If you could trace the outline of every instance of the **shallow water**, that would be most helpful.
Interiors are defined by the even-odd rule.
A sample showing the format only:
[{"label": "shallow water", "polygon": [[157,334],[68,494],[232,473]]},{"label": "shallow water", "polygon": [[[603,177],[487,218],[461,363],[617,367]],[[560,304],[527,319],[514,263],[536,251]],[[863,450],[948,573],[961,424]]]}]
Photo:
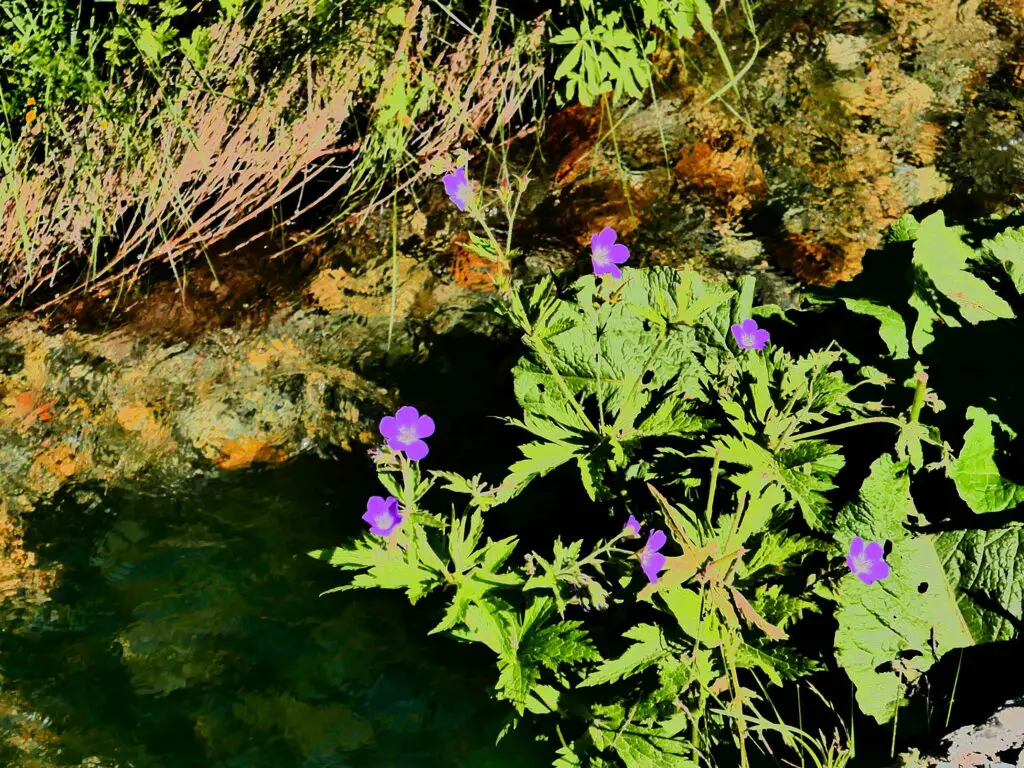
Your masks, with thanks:
[{"label": "shallow water", "polygon": [[41,717],[54,738],[33,760],[11,745],[24,719],[4,711],[0,730],[8,735],[0,764],[15,767],[87,765],[145,768],[342,768],[529,767],[549,765],[549,753],[514,733],[496,747],[494,741],[507,710],[486,698],[493,679],[493,658],[444,637],[426,638],[431,611],[413,611],[401,595],[349,592],[318,597],[319,593],[343,582],[343,574],[302,554],[311,549],[341,543],[360,529],[359,515],[374,476],[349,458],[341,463],[303,460],[283,468],[195,481],[190,490],[77,488],[34,513],[26,546],[39,553],[41,565],[60,564],[64,572],[50,602],[40,607],[14,603],[4,609],[0,649],[3,695]]}]

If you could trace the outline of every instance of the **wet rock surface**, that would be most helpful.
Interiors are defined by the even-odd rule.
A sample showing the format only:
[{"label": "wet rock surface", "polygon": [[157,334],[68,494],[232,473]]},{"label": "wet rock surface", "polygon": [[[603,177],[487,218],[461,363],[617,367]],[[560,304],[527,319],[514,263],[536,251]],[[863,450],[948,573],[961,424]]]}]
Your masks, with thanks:
[{"label": "wet rock surface", "polygon": [[920,768],[962,768],[972,766],[980,768],[1017,768],[1024,764],[1024,697],[1006,702],[986,720],[975,725],[964,726],[944,736],[933,754],[923,755],[917,752],[904,756],[902,765]]}]

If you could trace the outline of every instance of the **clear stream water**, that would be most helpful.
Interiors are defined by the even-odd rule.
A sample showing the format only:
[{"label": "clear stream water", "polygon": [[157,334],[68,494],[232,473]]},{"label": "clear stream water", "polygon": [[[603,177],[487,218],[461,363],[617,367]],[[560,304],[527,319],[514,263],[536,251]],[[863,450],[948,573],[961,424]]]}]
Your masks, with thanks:
[{"label": "clear stream water", "polygon": [[[10,748],[0,758],[3,766],[77,766],[92,756],[105,768],[505,768],[549,765],[551,751],[514,732],[498,746],[493,743],[508,710],[486,698],[494,676],[491,656],[443,637],[425,637],[436,611],[410,611],[403,595],[355,592],[317,595],[343,582],[344,574],[303,554],[310,549],[341,543],[359,532],[366,495],[376,492],[372,470],[350,457],[338,462],[303,459],[279,469],[196,480],[189,490],[77,488],[34,513],[27,546],[38,553],[42,565],[60,563],[64,575],[45,606],[7,605],[0,640],[2,690],[16,694],[23,706],[46,717],[56,738],[41,762],[31,762]],[[9,734],[18,727],[9,719],[0,728]]]}]

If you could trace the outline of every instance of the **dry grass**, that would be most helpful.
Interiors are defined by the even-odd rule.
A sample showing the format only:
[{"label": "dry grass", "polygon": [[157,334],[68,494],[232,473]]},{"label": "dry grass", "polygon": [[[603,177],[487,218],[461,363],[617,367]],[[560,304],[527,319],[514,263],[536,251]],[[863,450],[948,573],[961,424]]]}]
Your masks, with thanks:
[{"label": "dry grass", "polygon": [[[201,77],[194,71],[180,83],[166,84],[141,105],[137,126],[107,126],[88,113],[59,127],[67,149],[50,152],[39,162],[37,136],[47,115],[15,142],[0,145],[0,212],[0,295],[6,302],[45,307],[69,296],[52,295],[55,286],[74,284],[70,292],[99,290],[113,283],[129,288],[150,264],[168,263],[180,279],[191,260],[249,223],[264,223],[273,210],[281,227],[324,201],[342,201],[345,216],[358,215],[386,201],[380,192],[389,184],[392,195],[416,182],[469,138],[478,138],[488,125],[503,126],[521,109],[541,75],[539,27],[520,33],[511,48],[492,45],[495,17],[493,4],[480,35],[466,35],[456,42],[444,16],[413,1],[402,30],[377,13],[352,24],[329,60],[289,62],[270,87],[252,79],[260,52],[281,28],[303,14],[307,0],[267,0],[251,27],[227,20],[213,27],[210,60]],[[303,187],[329,170],[335,180],[309,201],[299,194]],[[279,216],[283,202],[289,201],[289,217]]]}]

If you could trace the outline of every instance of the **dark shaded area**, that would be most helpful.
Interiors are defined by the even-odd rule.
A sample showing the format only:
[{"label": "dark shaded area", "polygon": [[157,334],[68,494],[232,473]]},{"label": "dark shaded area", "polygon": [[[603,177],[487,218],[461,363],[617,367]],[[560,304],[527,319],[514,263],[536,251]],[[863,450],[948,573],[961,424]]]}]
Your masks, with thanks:
[{"label": "dark shaded area", "polygon": [[[356,592],[317,596],[347,580],[343,574],[303,554],[308,550],[349,540],[362,531],[361,513],[367,496],[377,492],[371,469],[356,457],[336,462],[301,460],[277,470],[197,480],[190,489],[77,487],[35,512],[28,542],[44,565],[59,563],[65,575],[46,607],[12,606],[5,611],[0,657],[5,690],[18,696],[28,708],[51,718],[63,752],[52,756],[55,765],[75,765],[93,754],[141,768],[238,768],[446,766],[514,768],[546,765],[546,752],[516,733],[494,746],[505,708],[487,700],[493,681],[493,655],[485,649],[427,635],[436,617],[410,608],[403,594]],[[0,756],[4,765],[16,766],[14,753]]]}]

